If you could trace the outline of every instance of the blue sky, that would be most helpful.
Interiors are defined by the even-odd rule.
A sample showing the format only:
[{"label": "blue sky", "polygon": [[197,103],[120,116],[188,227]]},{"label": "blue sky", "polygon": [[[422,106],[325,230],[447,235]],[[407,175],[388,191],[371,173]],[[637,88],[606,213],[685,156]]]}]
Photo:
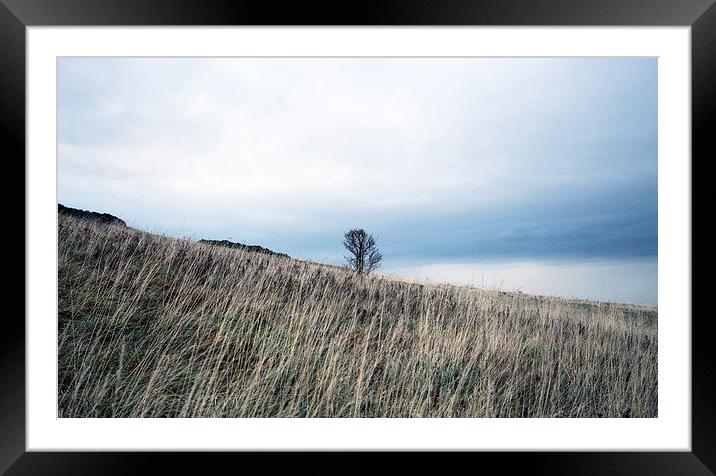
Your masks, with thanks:
[{"label": "blue sky", "polygon": [[[617,298],[656,304],[657,204],[657,60],[632,58],[554,59],[416,58],[114,59],[64,58],[58,62],[59,200],[65,205],[113,213],[137,227],[178,236],[223,239],[259,244],[301,258],[340,264],[342,234],[349,227],[363,227],[377,236],[385,256],[384,270],[433,269],[440,263],[446,280],[458,281],[455,264],[506,263],[594,263],[652,263],[633,280],[645,282],[638,298],[632,294]],[[582,297],[601,297],[586,288],[574,292]]]}]

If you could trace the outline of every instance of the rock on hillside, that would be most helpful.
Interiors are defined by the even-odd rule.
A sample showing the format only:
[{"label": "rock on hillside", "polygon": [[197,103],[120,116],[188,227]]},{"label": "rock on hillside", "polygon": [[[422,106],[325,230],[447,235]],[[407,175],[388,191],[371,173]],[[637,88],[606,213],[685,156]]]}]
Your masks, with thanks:
[{"label": "rock on hillside", "polygon": [[235,243],[227,240],[208,240],[202,239],[198,242],[214,246],[219,246],[256,252],[271,255],[280,256],[288,258],[290,257],[287,254],[275,252],[266,248],[256,245],[247,245],[239,243]]},{"label": "rock on hillside", "polygon": [[125,227],[127,226],[125,222],[117,217],[107,213],[100,213],[82,210],[64,206],[62,204],[58,204],[58,213],[95,221],[104,224],[110,224]]}]

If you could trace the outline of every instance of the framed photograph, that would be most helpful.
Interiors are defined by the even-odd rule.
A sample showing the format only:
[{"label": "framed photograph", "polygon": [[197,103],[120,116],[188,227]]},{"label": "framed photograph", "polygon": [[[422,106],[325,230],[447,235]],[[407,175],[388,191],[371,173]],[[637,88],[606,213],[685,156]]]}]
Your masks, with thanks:
[{"label": "framed photograph", "polygon": [[0,1],[3,132],[25,173],[25,321],[12,317],[3,341],[0,470],[13,474],[108,474],[147,471],[148,463],[201,470],[209,461],[228,466],[238,455],[260,464],[266,451],[281,452],[272,463],[291,469],[321,450],[334,468],[348,461],[355,471],[373,471],[367,451],[413,452],[395,467],[427,469],[419,452],[462,452],[438,463],[441,471],[470,462],[560,474],[711,474],[716,467],[713,377],[709,319],[692,318],[692,158],[714,156],[708,121],[714,110],[716,8],[711,1],[560,4],[549,0],[529,7],[495,2],[391,3],[344,14],[316,4],[275,11],[255,2],[153,2],[123,5],[102,1]]}]

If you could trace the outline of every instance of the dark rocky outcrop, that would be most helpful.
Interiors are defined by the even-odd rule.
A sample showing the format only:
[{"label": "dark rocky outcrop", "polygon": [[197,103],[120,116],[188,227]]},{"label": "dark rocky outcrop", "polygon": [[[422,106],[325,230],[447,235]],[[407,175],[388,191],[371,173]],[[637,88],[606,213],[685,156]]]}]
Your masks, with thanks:
[{"label": "dark rocky outcrop", "polygon": [[107,224],[125,227],[127,226],[125,222],[117,217],[107,213],[100,213],[67,207],[60,204],[58,204],[58,213],[94,221],[103,224]]},{"label": "dark rocky outcrop", "polygon": [[202,239],[198,242],[210,245],[238,249],[270,255],[279,256],[290,258],[287,254],[275,252],[266,248],[256,245],[247,245],[239,243],[235,243],[227,240],[208,240]]}]

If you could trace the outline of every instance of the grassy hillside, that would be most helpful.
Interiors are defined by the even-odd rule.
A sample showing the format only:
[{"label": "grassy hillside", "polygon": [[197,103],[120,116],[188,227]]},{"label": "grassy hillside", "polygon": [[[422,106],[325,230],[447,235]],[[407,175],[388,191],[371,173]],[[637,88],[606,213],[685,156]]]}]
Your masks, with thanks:
[{"label": "grassy hillside", "polygon": [[358,278],[344,270],[285,258],[164,237],[62,215],[59,219],[59,417],[653,417],[657,416],[657,317],[655,309],[572,301],[451,286],[411,284],[380,277]]}]

